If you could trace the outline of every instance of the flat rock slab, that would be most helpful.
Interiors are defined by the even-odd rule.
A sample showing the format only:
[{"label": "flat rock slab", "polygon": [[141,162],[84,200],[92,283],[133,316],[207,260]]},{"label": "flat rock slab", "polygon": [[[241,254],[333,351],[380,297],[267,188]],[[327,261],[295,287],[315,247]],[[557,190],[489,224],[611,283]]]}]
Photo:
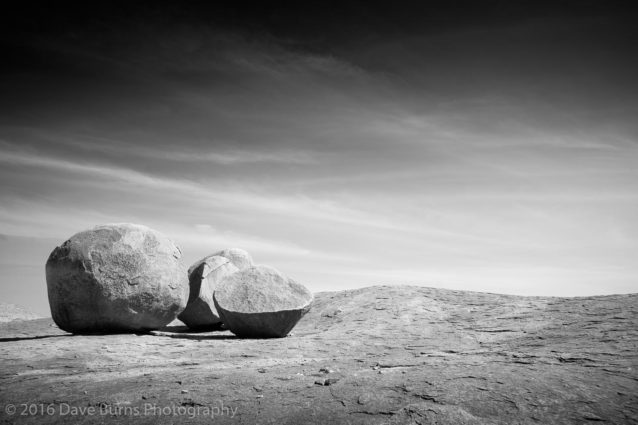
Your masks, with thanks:
[{"label": "flat rock slab", "polygon": [[14,304],[9,304],[0,302],[0,322],[7,322],[15,320],[31,320],[43,317],[22,307]]},{"label": "flat rock slab", "polygon": [[304,286],[285,276],[274,268],[260,265],[247,268],[228,276],[218,284],[213,296],[216,308],[220,315],[224,324],[235,334],[242,337],[253,337],[262,338],[286,336],[309,309],[312,303],[313,295]]},{"label": "flat rock slab", "polygon": [[[60,331],[50,319],[0,323],[0,423],[92,423],[169,424],[174,423],[269,424],[427,424],[581,424],[585,423],[638,424],[638,294],[579,298],[520,297],[426,288],[395,286],[316,294],[313,306],[286,339],[241,339],[228,332],[191,332],[181,327],[164,328],[156,334],[72,335]],[[95,407],[93,413],[71,413],[69,409]],[[38,413],[39,405],[51,406],[54,414]],[[12,403],[18,411],[10,416],[5,410]],[[34,404],[35,414],[19,414]]]}]

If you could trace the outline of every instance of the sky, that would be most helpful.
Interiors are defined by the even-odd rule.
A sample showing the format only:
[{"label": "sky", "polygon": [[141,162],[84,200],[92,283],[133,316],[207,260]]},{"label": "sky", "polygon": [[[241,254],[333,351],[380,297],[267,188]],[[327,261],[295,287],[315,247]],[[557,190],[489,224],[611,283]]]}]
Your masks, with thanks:
[{"label": "sky", "polygon": [[165,233],[181,247],[187,265],[224,247],[242,247],[259,263],[272,265],[315,291],[339,290],[382,284],[406,284],[522,295],[573,296],[638,292],[638,40],[634,17],[620,1],[511,2],[487,0],[373,3],[361,1],[268,3],[255,7],[242,2],[22,2],[2,15],[0,72],[0,300],[49,314],[44,266],[50,252],[75,233],[107,222],[141,223]]}]

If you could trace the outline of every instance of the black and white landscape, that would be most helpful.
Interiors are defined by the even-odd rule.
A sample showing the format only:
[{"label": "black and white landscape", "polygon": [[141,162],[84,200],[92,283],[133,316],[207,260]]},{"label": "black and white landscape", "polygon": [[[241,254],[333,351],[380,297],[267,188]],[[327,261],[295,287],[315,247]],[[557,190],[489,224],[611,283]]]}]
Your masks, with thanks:
[{"label": "black and white landscape", "polygon": [[289,336],[282,339],[239,339],[227,331],[194,333],[176,325],[148,334],[73,336],[60,331],[49,318],[0,324],[0,354],[3,360],[1,386],[3,403],[50,407],[52,414],[1,416],[7,422],[41,423],[63,422],[182,423],[190,420],[195,423],[384,424],[568,424],[598,423],[629,424],[638,422],[637,391],[638,295],[622,295],[575,298],[521,297],[407,286],[379,286],[347,291],[319,293],[311,310]]},{"label": "black and white landscape", "polygon": [[144,1],[51,2],[27,0],[2,4],[0,23],[0,422],[13,423],[105,422],[482,424],[539,423],[638,423],[637,327],[638,259],[638,18],[628,2],[609,0],[344,2]]}]

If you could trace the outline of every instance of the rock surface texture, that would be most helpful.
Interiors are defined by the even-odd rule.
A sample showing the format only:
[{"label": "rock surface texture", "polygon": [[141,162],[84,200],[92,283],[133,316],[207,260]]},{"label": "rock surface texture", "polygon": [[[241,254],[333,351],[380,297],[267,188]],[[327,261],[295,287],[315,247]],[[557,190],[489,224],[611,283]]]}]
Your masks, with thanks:
[{"label": "rock surface texture", "polygon": [[197,329],[212,327],[220,324],[221,320],[213,302],[213,293],[219,282],[223,279],[239,270],[229,259],[221,256],[213,255],[201,260],[191,266],[188,273],[189,277],[190,293],[188,303],[186,309],[177,317],[190,328]]},{"label": "rock surface texture", "polygon": [[[168,328],[148,334],[68,335],[55,326],[50,319],[0,323],[0,423],[167,424],[179,423],[214,424],[577,424],[638,424],[638,294],[571,298],[525,297],[399,286],[316,293],[312,308],[299,322],[290,336],[282,339],[240,339],[228,331],[190,333],[184,328]],[[49,407],[51,414],[22,414],[24,404]],[[5,411],[10,403],[19,409],[12,416]]]},{"label": "rock surface texture", "polygon": [[74,235],[51,253],[46,265],[46,276],[49,301],[53,320],[64,331],[79,333],[131,331],[155,329],[168,325],[185,307],[188,297],[188,283],[179,248],[164,235],[144,226],[124,223],[103,225]]},{"label": "rock surface texture", "polygon": [[313,300],[313,295],[304,286],[285,276],[275,269],[271,267],[259,265],[250,267],[229,276],[220,282],[214,293],[215,306],[224,324],[235,334],[242,337],[285,337],[309,309]]},{"label": "rock surface texture", "polygon": [[250,254],[246,251],[242,249],[238,248],[228,248],[212,254],[212,256],[220,256],[228,259],[240,270],[250,267],[254,265],[253,260]]}]

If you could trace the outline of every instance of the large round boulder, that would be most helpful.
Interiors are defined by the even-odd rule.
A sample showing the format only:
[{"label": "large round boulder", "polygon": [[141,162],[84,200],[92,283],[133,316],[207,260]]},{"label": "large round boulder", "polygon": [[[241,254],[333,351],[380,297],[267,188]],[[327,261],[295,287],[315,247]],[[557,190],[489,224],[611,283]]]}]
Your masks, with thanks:
[{"label": "large round boulder", "polygon": [[250,254],[246,251],[242,249],[238,248],[226,248],[211,255],[214,256],[220,256],[228,259],[240,270],[250,267],[254,265],[253,260]]},{"label": "large round boulder", "polygon": [[214,304],[225,326],[238,336],[243,337],[284,337],[289,333],[305,313],[310,309],[313,299],[312,293],[302,285],[283,275],[272,267],[258,265],[244,269],[228,276],[219,283],[214,293]]},{"label": "large round boulder", "polygon": [[186,309],[177,317],[189,327],[194,329],[201,328],[209,328],[218,326],[222,322],[214,305],[213,298],[213,293],[219,282],[227,276],[240,270],[228,259],[222,256],[212,255],[205,258],[197,262],[190,267],[188,273],[189,277],[190,293],[188,303]]},{"label": "large round boulder", "polygon": [[187,275],[181,259],[182,255],[180,249],[164,235],[145,226],[124,223],[102,225],[76,234],[52,252],[46,264],[46,274],[49,302],[53,320],[61,329],[76,333],[139,331],[161,328],[176,318],[186,305],[189,294]]}]

